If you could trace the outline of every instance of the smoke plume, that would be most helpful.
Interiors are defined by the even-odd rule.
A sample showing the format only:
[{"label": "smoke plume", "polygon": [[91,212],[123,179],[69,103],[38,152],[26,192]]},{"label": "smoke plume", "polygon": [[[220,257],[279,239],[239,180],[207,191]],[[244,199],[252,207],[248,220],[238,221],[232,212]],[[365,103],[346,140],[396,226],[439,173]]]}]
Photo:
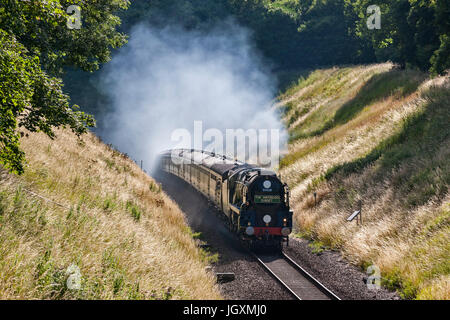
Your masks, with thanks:
[{"label": "smoke plume", "polygon": [[[137,160],[144,160],[146,168],[151,168],[156,155],[160,152],[180,145],[179,141],[172,141],[172,134],[178,129],[183,128],[194,134],[194,121],[202,121],[203,130],[214,128],[220,130],[225,135],[226,129],[279,129],[282,133],[280,139],[285,140],[283,127],[276,112],[271,109],[276,90],[276,86],[263,64],[262,60],[253,47],[248,31],[229,21],[208,32],[188,31],[176,27],[157,29],[144,25],[138,25],[131,31],[128,45],[121,50],[103,70],[101,84],[103,91],[107,93],[112,103],[112,112],[102,119],[102,129],[99,133],[104,139]],[[181,145],[185,147],[194,147],[193,136],[191,145]],[[209,142],[205,142],[200,147],[205,147]]]}]

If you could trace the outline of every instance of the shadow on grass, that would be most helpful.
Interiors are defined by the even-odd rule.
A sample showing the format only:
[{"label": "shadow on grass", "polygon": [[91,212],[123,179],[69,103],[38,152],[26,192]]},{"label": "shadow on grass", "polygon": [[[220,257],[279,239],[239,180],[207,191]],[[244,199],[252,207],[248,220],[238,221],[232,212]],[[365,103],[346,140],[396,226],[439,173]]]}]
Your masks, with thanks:
[{"label": "shadow on grass", "polygon": [[305,79],[308,79],[312,72],[312,70],[306,69],[301,69],[297,70],[281,70],[276,72],[276,76],[278,83],[278,93],[279,97],[285,97],[292,93],[290,89],[294,90],[294,88],[298,86],[301,82],[305,81]]},{"label": "shadow on grass", "polygon": [[375,75],[365,84],[354,98],[346,103],[338,109],[333,118],[325,123],[322,127],[309,133],[303,133],[301,127],[293,132],[290,139],[291,142],[298,139],[316,136],[320,135],[333,128],[346,123],[353,119],[365,108],[379,101],[381,101],[389,97],[400,99],[416,91],[425,78],[424,74],[413,71],[392,70],[387,72]]},{"label": "shadow on grass", "polygon": [[[447,193],[450,182],[450,163],[447,159],[450,155],[450,150],[444,148],[450,141],[450,113],[447,108],[450,103],[450,90],[441,88],[432,88],[423,95],[427,102],[422,111],[408,118],[404,123],[400,132],[383,141],[365,157],[331,168],[325,175],[325,180],[330,180],[339,176],[346,177],[354,173],[360,173],[371,164],[376,163],[374,178],[375,182],[380,182],[392,175],[395,169],[403,165],[403,169],[396,172],[392,180],[397,194],[404,198],[407,205],[412,207],[424,204],[434,196],[442,197]],[[440,154],[444,150],[445,155]]]}]

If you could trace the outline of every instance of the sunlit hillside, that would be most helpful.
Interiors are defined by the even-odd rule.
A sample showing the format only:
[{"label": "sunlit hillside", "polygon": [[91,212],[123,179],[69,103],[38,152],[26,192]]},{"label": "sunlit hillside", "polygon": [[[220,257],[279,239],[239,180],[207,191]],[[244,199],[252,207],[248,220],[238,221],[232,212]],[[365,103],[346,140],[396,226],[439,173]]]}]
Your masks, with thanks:
[{"label": "sunlit hillside", "polygon": [[[300,233],[326,247],[339,248],[349,260],[365,268],[373,263],[381,269],[384,284],[400,291],[405,298],[423,298],[450,299],[450,197],[448,188],[450,181],[450,81],[448,77],[431,78],[417,71],[397,69],[388,63],[373,65],[318,70],[301,79],[280,96],[285,122],[289,128],[290,138],[289,152],[281,163],[281,174],[291,187],[296,221]],[[356,209],[362,200],[363,226],[346,222],[346,218]],[[318,205],[314,206],[314,192],[316,192]]]},{"label": "sunlit hillside", "polygon": [[[57,131],[58,138],[52,141],[43,134],[31,134],[21,140],[27,156],[27,163],[25,175],[17,177],[0,170],[0,299],[162,299],[197,299],[220,298],[214,277],[205,271],[208,254],[197,248],[181,211],[160,189],[156,183],[139,169],[130,159],[105,145],[92,134],[84,135],[80,141],[68,131]],[[81,288],[72,285],[70,277],[76,275],[77,267],[81,275]]]}]

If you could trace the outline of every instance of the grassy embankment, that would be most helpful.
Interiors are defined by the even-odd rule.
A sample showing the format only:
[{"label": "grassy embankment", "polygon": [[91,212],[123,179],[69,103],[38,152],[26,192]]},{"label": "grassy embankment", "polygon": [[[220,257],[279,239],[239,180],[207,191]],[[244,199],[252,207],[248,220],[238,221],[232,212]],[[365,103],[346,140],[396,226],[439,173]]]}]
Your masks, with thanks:
[{"label": "grassy embankment", "polygon": [[[103,144],[92,134],[84,135],[80,141],[67,131],[58,131],[58,137],[54,142],[41,134],[32,134],[27,138],[23,138],[22,145],[27,155],[28,164],[24,175],[19,177],[0,172],[0,299],[202,299],[221,298],[213,276],[205,271],[209,257],[207,253],[197,248],[182,212],[160,189],[154,181],[146,175],[128,158]],[[75,266],[81,270],[81,290],[69,289],[67,280],[74,274]]]},{"label": "grassy embankment", "polygon": [[[319,70],[300,80],[280,96],[285,121],[290,133],[289,153],[281,161],[281,174],[291,187],[296,224],[300,233],[325,247],[340,249],[347,258],[364,268],[373,264],[381,268],[384,285],[397,290],[406,298],[429,299],[450,299],[450,197],[448,188],[450,180],[450,82],[448,76],[431,79],[419,72],[395,70],[391,64],[373,65]],[[359,199],[363,204],[363,227],[344,221],[356,208]],[[318,206],[314,207],[313,192],[317,192]]]}]

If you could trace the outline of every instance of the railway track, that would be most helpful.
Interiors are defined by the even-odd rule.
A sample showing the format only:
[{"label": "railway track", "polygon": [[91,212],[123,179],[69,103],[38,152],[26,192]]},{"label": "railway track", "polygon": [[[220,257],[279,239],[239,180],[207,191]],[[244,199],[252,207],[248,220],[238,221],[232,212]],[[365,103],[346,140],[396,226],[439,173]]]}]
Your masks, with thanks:
[{"label": "railway track", "polygon": [[340,300],[339,298],[305,270],[284,253],[270,254],[258,254],[252,253],[253,257],[278,281],[298,300]]}]

